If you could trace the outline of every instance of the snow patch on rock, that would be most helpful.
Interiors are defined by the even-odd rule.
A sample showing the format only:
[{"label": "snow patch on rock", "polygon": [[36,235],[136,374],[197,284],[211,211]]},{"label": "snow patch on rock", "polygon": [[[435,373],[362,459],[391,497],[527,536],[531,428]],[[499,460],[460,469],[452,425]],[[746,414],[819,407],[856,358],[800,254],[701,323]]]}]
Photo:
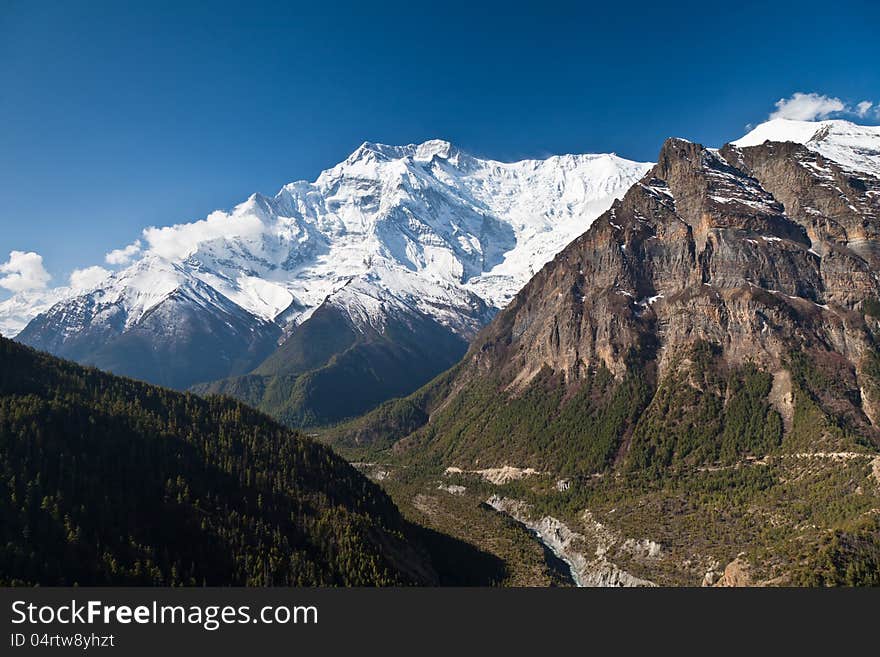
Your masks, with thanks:
[{"label": "snow patch on rock", "polygon": [[760,124],[743,137],[733,142],[735,146],[743,147],[760,145],[767,141],[798,143],[852,171],[868,173],[876,177],[880,177],[880,126],[861,126],[845,120],[805,121],[779,118]]}]

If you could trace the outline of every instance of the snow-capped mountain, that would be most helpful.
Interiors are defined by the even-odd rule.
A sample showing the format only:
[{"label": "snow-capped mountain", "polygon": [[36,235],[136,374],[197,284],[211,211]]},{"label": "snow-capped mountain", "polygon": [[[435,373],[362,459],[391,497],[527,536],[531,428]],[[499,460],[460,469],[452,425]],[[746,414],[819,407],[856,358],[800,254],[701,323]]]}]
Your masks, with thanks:
[{"label": "snow-capped mountain", "polygon": [[739,140],[733,141],[734,145],[742,147],[759,145],[767,141],[785,142],[789,141],[801,144],[852,171],[868,173],[873,176],[880,177],[880,126],[862,126],[844,120],[804,121],[788,119],[774,119],[759,125]]},{"label": "snow-capped mountain", "polygon": [[[22,342],[98,366],[180,387],[254,369],[266,355],[266,344],[293,337],[321,306],[350,325],[352,335],[386,336],[392,320],[395,333],[428,320],[462,341],[468,340],[546,263],[646,172],[651,164],[632,162],[613,155],[566,155],[508,163],[470,156],[446,141],[434,140],[404,147],[364,143],[344,161],[320,174],[314,182],[293,182],[271,197],[255,194],[228,212],[217,211],[200,221],[143,231],[144,248],[137,261],[84,294],[73,294],[34,319],[17,337]],[[207,318],[199,329],[223,332],[221,355],[211,363],[187,363],[186,350],[174,348],[175,373],[156,376],[154,365],[175,345],[191,342],[192,336],[182,337],[196,318]],[[150,369],[141,366],[150,353]],[[138,357],[128,357],[135,344]]]},{"label": "snow-capped mountain", "polygon": [[468,336],[477,328],[480,301],[496,308],[503,307],[537,269],[584,229],[646,170],[647,165],[624,160],[614,155],[563,156],[508,164],[470,157],[443,140],[399,147],[365,143],[342,163],[320,175],[315,182],[292,182],[271,198],[256,194],[228,213],[215,213],[202,222],[152,231],[149,236],[153,252],[181,263],[195,276],[253,314],[264,319],[300,323],[328,299],[347,309],[355,323],[382,324],[382,303],[419,311]]},{"label": "snow-capped mountain", "polygon": [[273,351],[281,330],[276,324],[256,317],[195,277],[183,266],[150,253],[130,267],[117,273],[97,288],[58,303],[31,321],[16,339],[28,345],[104,369],[172,387],[184,387],[192,382],[247,372]]}]

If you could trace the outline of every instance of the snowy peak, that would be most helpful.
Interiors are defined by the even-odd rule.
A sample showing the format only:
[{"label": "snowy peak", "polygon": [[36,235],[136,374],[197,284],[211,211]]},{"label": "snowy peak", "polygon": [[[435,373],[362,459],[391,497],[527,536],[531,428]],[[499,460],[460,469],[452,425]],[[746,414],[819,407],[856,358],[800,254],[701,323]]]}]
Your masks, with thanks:
[{"label": "snowy peak", "polygon": [[743,147],[760,145],[767,141],[799,143],[852,171],[868,173],[876,177],[880,177],[880,126],[861,126],[845,120],[803,121],[788,119],[773,119],[758,126],[740,139],[733,142],[735,146]]},{"label": "snowy peak", "polygon": [[436,158],[447,160],[453,160],[456,165],[462,152],[448,141],[437,139],[432,139],[419,144],[411,144],[399,146],[376,143],[367,141],[360,145],[343,163],[350,166],[360,162],[371,162],[410,159],[415,162],[429,162]]},{"label": "snowy peak", "polygon": [[289,183],[273,198],[254,195],[228,213],[214,213],[200,222],[160,229],[155,236],[165,256],[182,260],[195,276],[258,317],[271,320],[284,313],[285,321],[304,322],[312,311],[356,279],[375,289],[371,296],[384,300],[385,306],[414,307],[450,326],[475,326],[455,315],[474,312],[473,294],[495,308],[503,307],[528,278],[642,176],[650,166],[610,155],[567,155],[509,163],[479,159],[464,153],[446,140],[434,140],[396,147],[366,141],[343,162],[321,173],[315,181]]},{"label": "snowy peak", "polygon": [[[780,118],[768,121],[757,126],[744,136],[732,143],[737,146],[744,147],[760,145],[766,141],[789,142],[804,144],[811,140],[816,133],[827,124],[834,123],[833,121],[824,121],[820,122],[785,119]],[[840,123],[849,123],[842,120]]]},{"label": "snowy peak", "polygon": [[435,157],[448,160],[458,155],[458,150],[449,142],[442,140],[429,140],[417,146],[413,158],[417,161],[430,161]]}]

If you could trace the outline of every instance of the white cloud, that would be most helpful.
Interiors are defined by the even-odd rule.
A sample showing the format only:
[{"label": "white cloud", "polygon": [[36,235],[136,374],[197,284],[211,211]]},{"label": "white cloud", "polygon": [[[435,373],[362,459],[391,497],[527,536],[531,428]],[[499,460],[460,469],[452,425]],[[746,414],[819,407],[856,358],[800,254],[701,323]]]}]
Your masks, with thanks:
[{"label": "white cloud", "polygon": [[110,271],[100,266],[93,266],[82,269],[74,270],[70,275],[70,286],[76,290],[89,290],[95,287],[110,275]]},{"label": "white cloud", "polygon": [[108,264],[115,265],[119,265],[123,266],[129,264],[134,257],[141,251],[141,240],[137,240],[124,248],[112,250],[105,255],[105,260]]},{"label": "white cloud", "polygon": [[223,238],[258,239],[265,232],[265,227],[259,217],[248,212],[228,214],[220,211],[212,212],[206,219],[190,223],[161,228],[151,227],[144,230],[143,234],[152,252],[169,259],[183,259],[195,252],[202,243]]},{"label": "white cloud", "polygon": [[853,115],[864,119],[873,108],[875,113],[880,117],[880,109],[872,101],[864,100],[857,103],[853,106],[846,103],[839,98],[816,93],[795,92],[791,97],[779,99],[775,104],[776,110],[769,115],[769,120],[781,118],[806,121],[823,120],[835,115]]},{"label": "white cloud", "polygon": [[868,113],[870,109],[874,106],[874,103],[870,101],[861,101],[856,106],[856,114],[860,117],[865,117]]},{"label": "white cloud", "polygon": [[34,290],[46,288],[51,276],[44,267],[42,256],[34,252],[11,251],[8,262],[0,264],[0,274],[5,274],[0,280],[0,287],[15,292]]},{"label": "white cloud", "polygon": [[819,119],[824,119],[835,113],[845,112],[848,107],[839,99],[815,93],[808,93],[796,92],[789,98],[780,99],[775,105],[777,109],[770,114],[770,119],[780,118],[809,121]]}]

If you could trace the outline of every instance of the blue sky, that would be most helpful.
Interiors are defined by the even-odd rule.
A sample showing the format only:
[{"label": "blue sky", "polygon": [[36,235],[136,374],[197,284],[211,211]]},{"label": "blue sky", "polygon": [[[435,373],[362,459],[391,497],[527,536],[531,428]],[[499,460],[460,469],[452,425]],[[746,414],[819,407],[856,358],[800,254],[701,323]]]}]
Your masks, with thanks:
[{"label": "blue sky", "polygon": [[[634,159],[652,160],[664,138],[673,134],[715,146],[741,135],[747,125],[765,120],[777,101],[798,92],[827,95],[854,109],[859,101],[880,102],[880,7],[873,1],[708,3],[704,2],[470,2],[233,3],[0,1],[0,267],[11,250],[38,252],[55,285],[65,283],[72,268],[105,264],[104,253],[132,242],[144,227],[191,221],[244,200],[253,190],[271,194],[289,180],[308,179],[347,156],[363,140],[406,144],[436,137],[447,138],[469,152],[505,160],[564,152],[615,152]],[[860,122],[880,123],[873,107]]]}]

